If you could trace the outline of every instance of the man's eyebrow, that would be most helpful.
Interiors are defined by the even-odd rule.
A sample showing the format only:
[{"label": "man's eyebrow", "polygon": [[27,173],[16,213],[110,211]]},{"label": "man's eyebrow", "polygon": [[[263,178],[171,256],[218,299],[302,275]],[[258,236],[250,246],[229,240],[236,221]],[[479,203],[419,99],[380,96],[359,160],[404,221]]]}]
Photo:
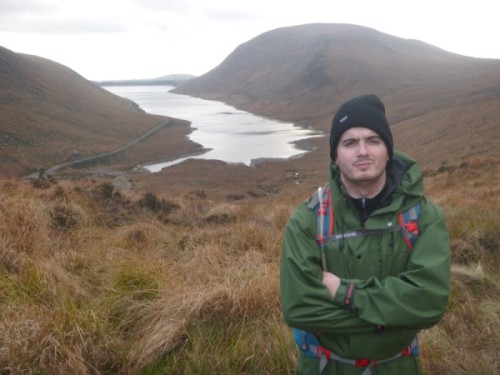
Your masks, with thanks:
[{"label": "man's eyebrow", "polygon": [[375,135],[371,135],[364,137],[353,137],[355,136],[345,138],[341,140],[341,142],[350,141],[358,141],[362,139],[366,139],[366,140],[378,138],[376,139],[383,139],[377,134],[373,134]]},{"label": "man's eyebrow", "polygon": [[358,141],[362,138],[358,137],[348,137],[343,139],[342,138],[341,142],[354,141]]}]

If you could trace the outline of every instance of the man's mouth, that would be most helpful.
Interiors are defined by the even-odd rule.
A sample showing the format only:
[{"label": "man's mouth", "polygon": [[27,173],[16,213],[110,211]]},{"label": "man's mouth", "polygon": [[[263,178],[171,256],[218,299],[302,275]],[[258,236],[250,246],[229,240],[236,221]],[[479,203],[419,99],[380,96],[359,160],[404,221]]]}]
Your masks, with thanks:
[{"label": "man's mouth", "polygon": [[360,168],[362,169],[367,168],[372,164],[370,161],[359,161],[354,164],[355,167]]}]

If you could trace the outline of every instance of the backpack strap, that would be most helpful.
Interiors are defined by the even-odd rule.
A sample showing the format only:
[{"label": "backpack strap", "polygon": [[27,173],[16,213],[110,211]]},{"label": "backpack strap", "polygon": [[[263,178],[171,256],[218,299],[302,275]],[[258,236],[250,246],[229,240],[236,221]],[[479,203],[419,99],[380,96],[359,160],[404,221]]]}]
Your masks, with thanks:
[{"label": "backpack strap", "polygon": [[336,354],[321,346],[317,336],[309,332],[294,328],[293,333],[294,339],[297,346],[304,356],[310,358],[315,358],[319,360],[319,373],[320,375],[330,360],[336,361],[358,368],[364,368],[362,375],[369,374],[373,374],[373,367],[398,359],[402,357],[411,355],[415,356],[419,355],[418,339],[415,337],[410,344],[399,352],[392,356],[387,358],[377,360],[371,359],[352,359],[343,357]]},{"label": "backpack strap", "polygon": [[[329,183],[326,183],[323,187],[319,187],[311,197],[309,202],[307,206],[309,209],[314,210],[318,219],[317,222],[317,238],[318,240],[322,237],[326,238],[332,235],[334,230],[334,211],[332,208],[332,198]],[[320,223],[320,218],[322,218],[323,224]]]},{"label": "backpack strap", "polygon": [[308,205],[308,208],[314,210],[317,219],[316,222],[317,230],[316,239],[321,249],[323,271],[326,271],[325,243],[333,233],[334,227],[334,214],[332,206],[332,200],[329,182],[322,187],[319,187],[315,193],[312,196]]},{"label": "backpack strap", "polygon": [[[326,183],[323,187],[319,187],[311,197],[307,207],[314,210],[317,218],[316,222],[317,230],[316,239],[322,251],[322,258],[325,257],[324,251],[326,242],[342,239],[362,236],[379,233],[385,231],[401,231],[408,248],[412,251],[413,247],[419,236],[419,232],[418,221],[421,209],[421,203],[419,202],[406,211],[399,214],[399,228],[395,227],[369,231],[365,230],[361,231],[356,231],[334,235],[334,226],[335,216],[333,208],[332,197],[329,183]],[[324,270],[326,265],[326,260],[322,259]]]},{"label": "backpack strap", "polygon": [[418,219],[419,219],[421,208],[421,204],[419,201],[418,203],[406,211],[399,214],[399,222],[404,239],[407,244],[411,252],[413,247],[417,240],[419,235]]}]

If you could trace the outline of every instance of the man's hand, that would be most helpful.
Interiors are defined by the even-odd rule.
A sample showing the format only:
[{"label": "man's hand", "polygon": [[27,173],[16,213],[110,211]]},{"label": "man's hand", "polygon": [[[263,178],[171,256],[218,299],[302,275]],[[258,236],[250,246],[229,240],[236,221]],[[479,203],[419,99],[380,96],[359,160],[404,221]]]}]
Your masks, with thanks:
[{"label": "man's hand", "polygon": [[323,279],[322,281],[324,285],[328,288],[333,299],[341,283],[340,278],[333,274],[328,272],[323,272]]}]

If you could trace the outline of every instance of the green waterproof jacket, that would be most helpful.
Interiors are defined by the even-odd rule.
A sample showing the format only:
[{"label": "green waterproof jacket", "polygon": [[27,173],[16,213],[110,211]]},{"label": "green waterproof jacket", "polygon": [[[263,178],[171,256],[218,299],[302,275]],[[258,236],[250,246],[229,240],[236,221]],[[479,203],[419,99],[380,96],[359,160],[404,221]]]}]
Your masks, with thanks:
[{"label": "green waterproof jacket", "polygon": [[[339,172],[332,162],[331,167],[330,185],[335,216],[334,233],[345,233],[362,229],[379,229],[398,224],[399,214],[421,201],[421,211],[418,222],[419,236],[411,251],[400,232],[383,231],[379,234],[328,242],[325,247],[327,270],[341,278],[341,285],[333,299],[328,290],[322,283],[321,249],[316,241],[317,231],[316,216],[306,201],[295,210],[287,225],[282,252],[280,279],[282,306],[285,321],[289,326],[318,334],[321,346],[344,358],[382,360],[392,357],[410,344],[420,330],[433,326],[440,320],[446,308],[450,286],[450,250],[448,233],[442,211],[434,204],[425,198],[421,172],[417,164],[403,153],[396,152],[392,171],[388,178],[388,199],[362,223],[357,211],[339,182]],[[405,356],[373,368],[373,374],[420,374],[418,356]],[[363,369],[331,360],[321,374],[361,374]],[[298,374],[319,374],[318,360],[300,356]],[[356,284],[353,302],[348,309],[344,303],[348,284]]]}]

